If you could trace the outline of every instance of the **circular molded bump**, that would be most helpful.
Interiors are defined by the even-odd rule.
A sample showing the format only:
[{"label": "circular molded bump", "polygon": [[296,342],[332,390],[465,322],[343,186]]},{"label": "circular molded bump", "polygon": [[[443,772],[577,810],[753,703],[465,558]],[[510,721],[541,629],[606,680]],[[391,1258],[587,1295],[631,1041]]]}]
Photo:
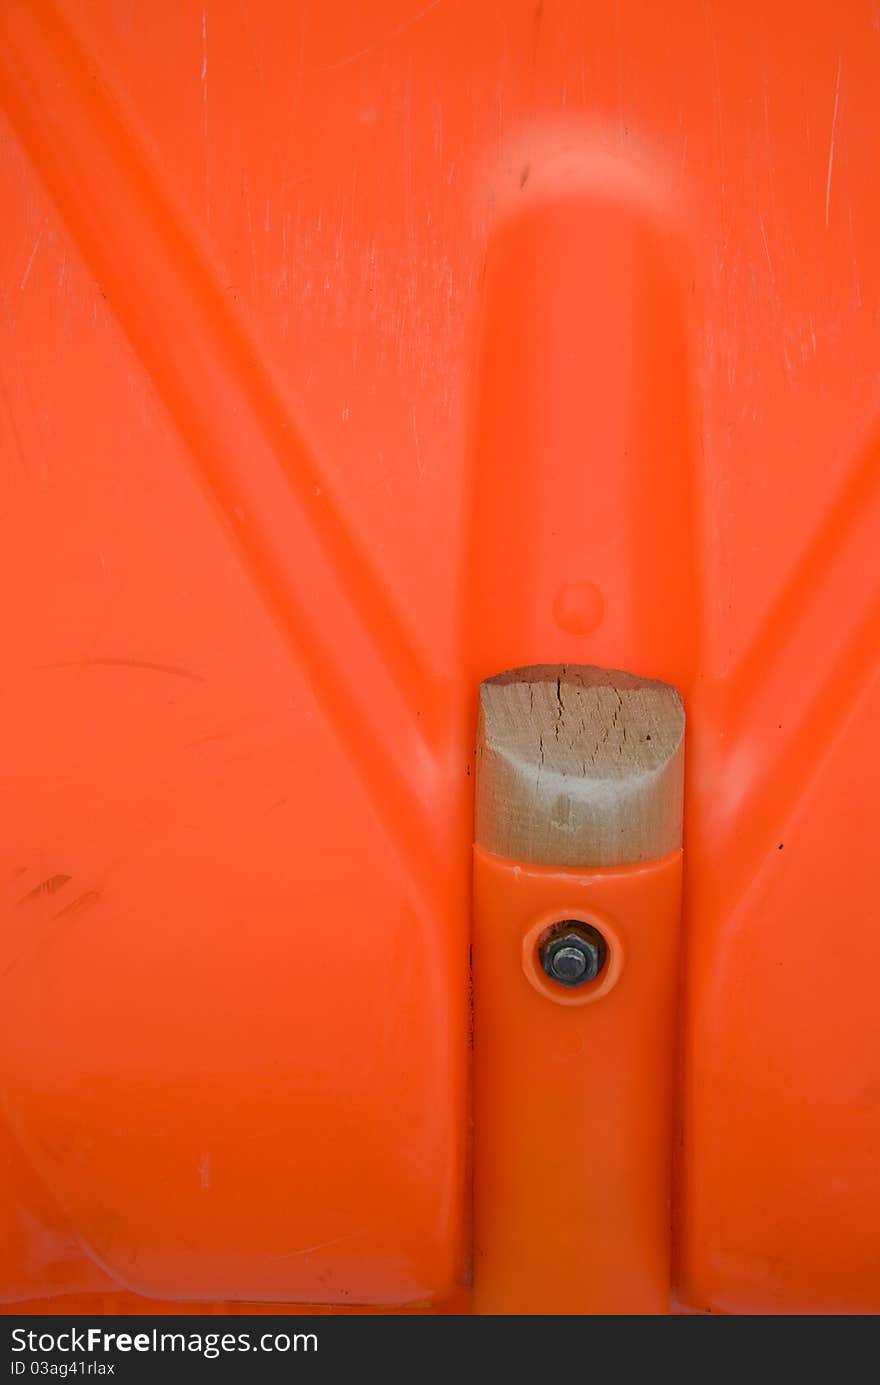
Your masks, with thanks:
[{"label": "circular molded bump", "polygon": [[[524,935],[522,949],[523,969],[528,980],[545,998],[563,1005],[580,1005],[590,1003],[607,994],[619,980],[625,961],[625,950],[621,936],[613,922],[605,916],[571,911],[560,918],[559,913],[542,916],[534,922]],[[596,958],[597,968],[590,979],[567,982],[545,970],[545,959],[556,940],[562,940],[557,955],[569,949],[568,937],[575,931],[584,938],[598,941]]]},{"label": "circular molded bump", "polygon": [[553,612],[557,625],[568,633],[583,637],[593,632],[601,623],[604,613],[604,603],[600,591],[591,581],[573,583],[566,583],[559,590],[554,601]]}]

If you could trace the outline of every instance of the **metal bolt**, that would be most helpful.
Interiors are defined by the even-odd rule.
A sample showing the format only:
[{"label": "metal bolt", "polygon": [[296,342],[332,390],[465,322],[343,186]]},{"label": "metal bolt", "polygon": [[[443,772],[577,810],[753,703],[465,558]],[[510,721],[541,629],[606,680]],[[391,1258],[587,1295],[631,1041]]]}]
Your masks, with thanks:
[{"label": "metal bolt", "polygon": [[568,919],[555,927],[540,944],[539,953],[541,964],[548,977],[566,987],[575,987],[593,980],[597,977],[605,962],[607,950],[603,936],[593,927]]},{"label": "metal bolt", "polygon": [[573,946],[564,946],[554,953],[551,960],[551,969],[555,978],[563,981],[568,984],[575,984],[582,979],[587,969],[587,959],[582,950]]}]

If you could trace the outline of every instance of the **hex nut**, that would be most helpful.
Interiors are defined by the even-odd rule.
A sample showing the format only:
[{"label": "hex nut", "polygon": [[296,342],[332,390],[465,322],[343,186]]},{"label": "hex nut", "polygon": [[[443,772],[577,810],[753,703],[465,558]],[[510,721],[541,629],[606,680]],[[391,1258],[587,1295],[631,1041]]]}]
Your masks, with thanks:
[{"label": "hex nut", "polygon": [[595,980],[604,966],[607,956],[607,947],[601,933],[591,926],[575,920],[565,920],[552,928],[539,944],[539,958],[545,974],[554,982],[568,988],[573,988]]}]

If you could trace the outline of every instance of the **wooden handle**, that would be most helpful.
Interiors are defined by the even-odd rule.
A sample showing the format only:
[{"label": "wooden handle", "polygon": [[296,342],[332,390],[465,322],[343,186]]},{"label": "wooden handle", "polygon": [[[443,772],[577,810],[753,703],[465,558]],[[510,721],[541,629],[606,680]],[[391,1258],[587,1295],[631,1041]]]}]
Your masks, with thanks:
[{"label": "wooden handle", "polygon": [[475,840],[483,849],[508,859],[547,865],[591,867],[631,864],[659,858],[681,846],[685,717],[680,695],[669,685],[616,670],[576,665],[539,665],[510,670],[481,684],[478,734]]}]

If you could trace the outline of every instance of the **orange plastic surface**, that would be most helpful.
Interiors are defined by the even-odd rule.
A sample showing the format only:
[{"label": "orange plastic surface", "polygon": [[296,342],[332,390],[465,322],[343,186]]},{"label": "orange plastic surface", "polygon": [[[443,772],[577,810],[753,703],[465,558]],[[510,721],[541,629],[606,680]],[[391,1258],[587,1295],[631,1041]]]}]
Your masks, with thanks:
[{"label": "orange plastic surface", "polygon": [[672,1303],[702,1312],[880,1310],[880,1140],[876,819],[880,771],[878,656],[880,200],[876,193],[878,16],[871,0],[840,4],[527,0],[133,0],[5,0],[0,6],[0,409],[3,830],[0,834],[0,1301],[115,1302],[124,1289],[154,1299],[449,1305],[468,1280],[470,755],[479,678],[526,662],[594,662],[671,680],[688,702],[684,977],[673,1189]]},{"label": "orange plastic surface", "polygon": [[[474,848],[474,1312],[494,1314],[664,1314],[670,1307],[670,1192],[682,852],[641,866],[586,873],[526,866]],[[609,953],[597,980],[569,991],[548,979],[537,962],[537,945],[548,927],[568,918],[599,928]]]}]

